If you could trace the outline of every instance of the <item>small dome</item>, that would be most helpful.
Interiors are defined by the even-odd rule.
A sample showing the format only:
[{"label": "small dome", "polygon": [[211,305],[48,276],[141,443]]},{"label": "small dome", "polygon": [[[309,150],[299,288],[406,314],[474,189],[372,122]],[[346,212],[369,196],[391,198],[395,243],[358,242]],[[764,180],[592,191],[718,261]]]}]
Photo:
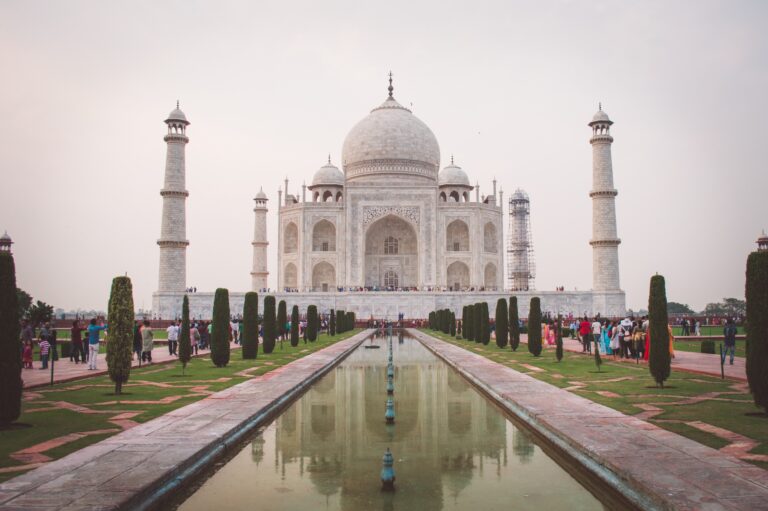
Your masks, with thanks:
[{"label": "small dome", "polygon": [[329,159],[328,163],[322,167],[314,174],[311,187],[320,186],[344,186],[345,179],[343,174],[337,167],[332,164]]},{"label": "small dome", "polygon": [[263,187],[260,187],[260,191],[256,194],[255,199],[256,200],[268,200],[267,197],[267,196],[263,191]]},{"label": "small dome", "polygon": [[438,186],[456,186],[471,187],[468,176],[462,168],[452,163],[446,167],[439,173],[438,182]]},{"label": "small dome", "polygon": [[0,241],[4,241],[6,242],[11,241],[11,238],[6,231],[1,237],[0,235]]},{"label": "small dome", "polygon": [[529,201],[529,197],[527,193],[523,190],[519,188],[515,190],[515,191],[510,197],[509,201]]},{"label": "small dome", "polygon": [[592,120],[589,124],[590,125],[597,123],[606,123],[613,124],[606,112],[604,112],[600,106],[599,110],[595,113]]},{"label": "small dome", "polygon": [[190,124],[186,117],[183,111],[180,110],[178,100],[177,105],[175,109],[171,111],[168,117],[165,122],[174,121],[180,121],[186,124]]}]

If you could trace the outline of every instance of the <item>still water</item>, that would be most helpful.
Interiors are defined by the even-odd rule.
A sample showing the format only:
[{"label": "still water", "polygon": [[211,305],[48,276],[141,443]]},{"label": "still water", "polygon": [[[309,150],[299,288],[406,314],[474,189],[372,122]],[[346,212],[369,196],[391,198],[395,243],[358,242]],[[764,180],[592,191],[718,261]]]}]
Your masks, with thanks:
[{"label": "still water", "polygon": [[[385,425],[387,338],[367,340],[364,345],[380,345],[380,350],[360,347],[310,389],[223,466],[178,508],[183,511],[274,510],[493,510],[602,510],[602,504],[535,444],[531,437],[504,417],[499,410],[452,369],[412,338],[393,337],[396,424]],[[388,446],[395,456],[396,493],[382,493],[380,480],[381,458]]]}]

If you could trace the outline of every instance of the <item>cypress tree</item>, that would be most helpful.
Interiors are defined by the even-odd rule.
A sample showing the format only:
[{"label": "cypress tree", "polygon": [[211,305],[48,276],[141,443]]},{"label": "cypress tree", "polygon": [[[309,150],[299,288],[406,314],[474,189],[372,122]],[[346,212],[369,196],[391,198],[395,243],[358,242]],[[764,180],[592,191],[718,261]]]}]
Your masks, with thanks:
[{"label": "cypress tree", "polygon": [[474,309],[473,327],[474,335],[474,340],[479,343],[482,342],[482,306],[479,302],[475,304]]},{"label": "cypress tree", "polygon": [[528,325],[528,349],[531,354],[538,357],[541,353],[542,349],[541,326],[541,316],[540,298],[538,297],[531,298]]},{"label": "cypress tree", "polygon": [[276,338],[275,297],[271,295],[264,297],[263,329],[263,350],[265,354],[270,354],[274,351]]},{"label": "cypress tree", "polygon": [[356,328],[356,316],[355,312],[351,312],[349,315],[349,326],[348,328],[350,331]]},{"label": "cypress tree", "polygon": [[650,351],[649,358],[649,369],[657,384],[663,388],[664,381],[669,378],[671,370],[671,359],[669,351],[669,337],[667,303],[664,277],[660,275],[655,275],[651,278],[648,309],[649,315]]},{"label": "cypress tree", "polygon": [[466,314],[466,306],[462,306],[462,313],[459,325],[457,327],[457,332],[463,340],[464,339],[465,339],[464,327]]},{"label": "cypress tree", "polygon": [[481,302],[481,323],[480,327],[481,335],[481,342],[485,345],[489,344],[490,340],[490,325],[489,310],[487,302]]},{"label": "cypress tree", "polygon": [[519,318],[517,296],[511,296],[509,303],[509,313],[508,317],[509,339],[512,351],[516,351],[520,343],[520,333]]},{"label": "cypress tree", "polygon": [[466,339],[470,341],[474,341],[474,305],[467,305],[467,319],[464,327],[466,332]]},{"label": "cypress tree", "polygon": [[450,335],[453,337],[457,336],[456,335],[456,324],[455,313],[451,310],[449,314],[450,316]]},{"label": "cypress tree", "polygon": [[314,342],[317,338],[317,309],[315,305],[309,305],[307,311],[307,337],[310,342]]},{"label": "cypress tree", "polygon": [[244,297],[243,318],[243,337],[241,340],[242,350],[242,359],[256,359],[258,355],[258,294],[255,292],[247,292]]},{"label": "cypress tree", "polygon": [[559,363],[563,357],[563,347],[562,330],[561,321],[559,317],[556,324],[557,331],[556,332],[556,358]]},{"label": "cypress tree", "polygon": [[215,293],[213,308],[213,317],[211,339],[211,350],[210,354],[213,362],[217,367],[224,367],[228,364],[230,356],[230,346],[229,342],[230,326],[230,311],[228,290],[223,288],[218,288]]},{"label": "cypress tree", "polygon": [[746,280],[746,305],[747,327],[746,354],[746,369],[749,386],[756,406],[760,407],[768,412],[768,252],[758,251],[750,254],[747,261]]},{"label": "cypress tree", "polygon": [[281,340],[285,338],[286,331],[287,317],[287,308],[285,300],[281,300],[278,304],[277,315],[277,331],[279,335]]},{"label": "cypress tree", "polygon": [[291,320],[291,331],[290,344],[294,347],[298,346],[299,342],[299,310],[298,305],[294,305],[292,309]]},{"label": "cypress tree", "polygon": [[132,360],[132,351],[134,319],[134,312],[131,281],[127,276],[113,278],[108,308],[109,341],[107,345],[107,353],[106,357],[110,379],[115,383],[115,394],[120,396],[123,384],[127,382],[129,378]]},{"label": "cypress tree", "polygon": [[345,332],[345,328],[344,330],[345,324],[345,317],[344,319],[345,312],[342,310],[337,310],[336,313],[336,319],[337,325],[336,330],[337,328],[337,333],[341,333]]},{"label": "cypress tree", "polygon": [[508,313],[507,302],[505,298],[499,298],[497,302],[495,317],[496,319],[496,343],[499,348],[505,348],[508,342],[508,332],[507,315]]},{"label": "cypress tree", "polygon": [[2,251],[0,255],[0,426],[5,426],[17,420],[21,412],[21,403],[23,384],[21,376],[22,366],[21,360],[20,325],[20,315],[16,285],[15,268],[13,256],[10,252]]},{"label": "cypress tree", "polygon": [[330,312],[329,327],[329,332],[330,336],[335,336],[336,334],[336,325],[335,312],[332,308]]},{"label": "cypress tree", "polygon": [[186,294],[183,299],[182,310],[182,321],[179,334],[178,356],[182,366],[182,373],[184,376],[186,367],[191,359],[192,349],[190,335],[189,301]]},{"label": "cypress tree", "polygon": [[443,333],[445,334],[449,334],[451,330],[451,313],[449,309],[444,309],[443,312],[444,324],[443,329]]}]

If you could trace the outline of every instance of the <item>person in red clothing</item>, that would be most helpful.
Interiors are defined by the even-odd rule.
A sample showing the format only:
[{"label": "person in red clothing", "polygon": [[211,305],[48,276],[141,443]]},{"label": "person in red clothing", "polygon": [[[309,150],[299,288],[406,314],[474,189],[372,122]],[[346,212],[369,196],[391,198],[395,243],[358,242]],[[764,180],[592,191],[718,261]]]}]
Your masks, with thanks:
[{"label": "person in red clothing", "polygon": [[591,324],[586,316],[582,320],[579,325],[579,333],[583,347],[582,352],[591,352],[591,341],[590,337],[591,333]]}]

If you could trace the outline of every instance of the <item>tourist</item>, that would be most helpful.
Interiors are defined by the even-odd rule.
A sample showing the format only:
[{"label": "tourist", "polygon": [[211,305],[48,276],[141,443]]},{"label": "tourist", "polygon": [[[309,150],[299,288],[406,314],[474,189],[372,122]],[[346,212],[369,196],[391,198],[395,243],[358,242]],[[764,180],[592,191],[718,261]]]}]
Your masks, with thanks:
[{"label": "tourist", "polygon": [[88,327],[88,370],[97,370],[97,357],[99,350],[99,340],[101,330],[106,330],[106,326],[102,321],[98,326],[96,319],[92,318]]},{"label": "tourist", "polygon": [[667,325],[668,329],[669,341],[669,348],[670,358],[674,359],[675,358],[674,347],[674,341],[675,339],[673,333],[671,325]]},{"label": "tourist", "polygon": [[33,369],[33,350],[32,341],[25,341],[24,344],[22,355],[23,368],[28,369]]},{"label": "tourist", "polygon": [[201,339],[201,335],[197,327],[197,323],[193,323],[190,329],[190,336],[191,354],[198,355],[198,346]]},{"label": "tourist", "polygon": [[27,320],[23,320],[22,324],[21,339],[24,344],[28,341],[31,343],[34,339],[34,330]]},{"label": "tourist", "polygon": [[601,329],[601,342],[602,354],[608,355],[612,355],[611,342],[611,323],[607,320],[603,322]]},{"label": "tourist", "polygon": [[141,325],[140,321],[136,321],[134,326],[133,339],[133,343],[132,348],[133,352],[136,356],[136,359],[139,363],[140,366],[142,361],[143,342],[141,330]]},{"label": "tourist", "polygon": [[169,356],[170,355],[172,356],[177,354],[177,350],[178,340],[180,328],[174,320],[166,330],[167,332]]},{"label": "tourist", "polygon": [[581,340],[583,349],[582,350],[583,353],[590,353],[591,351],[589,338],[591,330],[590,322],[585,315],[583,319],[579,325],[579,333]]},{"label": "tourist", "polygon": [[78,320],[72,322],[70,334],[70,361],[74,361],[77,365],[80,362],[81,354],[83,355],[83,361],[85,364],[84,349],[83,351],[82,333],[83,331]]},{"label": "tourist", "polygon": [[41,331],[40,343],[39,341],[40,356],[42,364],[41,370],[44,370],[48,368],[48,363],[50,347],[50,344],[47,336],[43,336]]},{"label": "tourist", "polygon": [[623,356],[622,346],[623,336],[621,333],[623,330],[619,323],[617,321],[613,321],[611,325],[610,334],[610,347],[614,360],[618,358],[620,354]]},{"label": "tourist", "polygon": [[235,344],[238,344],[238,336],[239,332],[236,320],[232,320],[230,324],[230,342],[234,341]]},{"label": "tourist", "polygon": [[596,349],[600,349],[601,340],[602,324],[598,316],[596,316],[591,324],[591,328],[592,342],[594,342]]},{"label": "tourist", "polygon": [[154,338],[153,332],[150,326],[150,320],[144,320],[143,326],[141,330],[142,338],[142,351],[141,360],[146,362],[151,365],[152,362],[152,353]]},{"label": "tourist", "polygon": [[697,336],[701,336],[701,322],[697,319],[696,318],[694,327],[695,329],[695,335]]},{"label": "tourist", "polygon": [[724,340],[725,348],[722,357],[723,364],[726,357],[730,352],[730,365],[733,365],[735,353],[737,329],[732,319],[728,318],[723,331],[724,333]]}]

